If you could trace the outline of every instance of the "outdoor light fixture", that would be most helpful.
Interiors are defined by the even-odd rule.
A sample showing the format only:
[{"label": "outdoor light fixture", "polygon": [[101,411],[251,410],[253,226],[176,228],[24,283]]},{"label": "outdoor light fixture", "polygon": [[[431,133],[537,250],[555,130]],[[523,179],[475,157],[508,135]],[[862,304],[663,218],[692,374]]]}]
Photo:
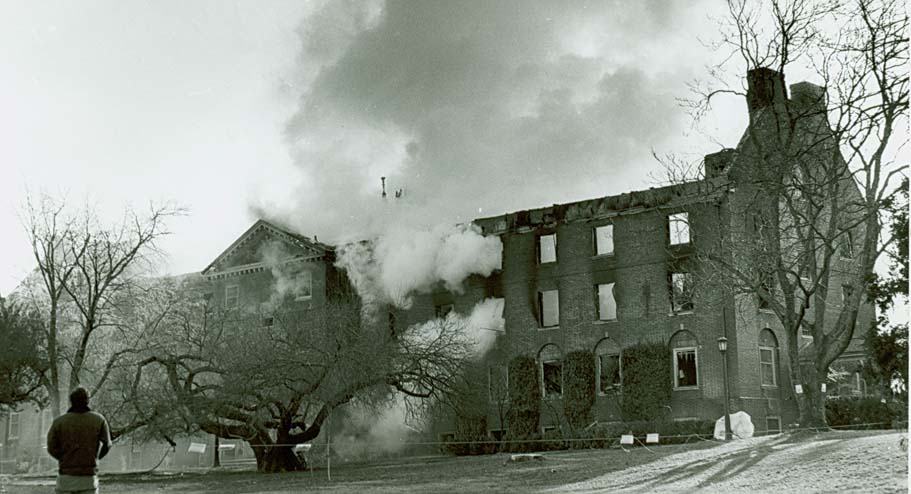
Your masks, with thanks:
[{"label": "outdoor light fixture", "polygon": [[726,355],[727,345],[727,339],[724,335],[717,339],[718,344],[718,348],[722,355],[723,382],[724,388],[724,408],[725,430],[725,441],[730,441],[732,438],[732,432],[730,420],[730,407],[729,388],[727,372],[727,359]]}]

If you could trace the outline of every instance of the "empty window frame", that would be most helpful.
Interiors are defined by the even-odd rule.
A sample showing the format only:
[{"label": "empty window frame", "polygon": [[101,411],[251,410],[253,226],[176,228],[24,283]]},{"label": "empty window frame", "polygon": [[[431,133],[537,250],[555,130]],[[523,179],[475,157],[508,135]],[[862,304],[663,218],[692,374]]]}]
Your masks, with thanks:
[{"label": "empty window frame", "polygon": [[668,215],[669,243],[671,245],[680,245],[690,243],[690,230],[688,217],[688,213],[684,212],[679,213]]},{"label": "empty window frame", "polygon": [[617,306],[614,293],[615,283],[608,283],[596,285],[597,301],[597,317],[599,321],[612,321],[617,319]]},{"label": "empty window frame", "polygon": [[674,388],[679,389],[694,388],[698,387],[698,344],[694,335],[686,330],[676,332],[672,338],[674,382]]},{"label": "empty window frame", "polygon": [[677,313],[691,311],[694,309],[693,298],[693,289],[694,279],[692,273],[676,272],[669,273],[669,279],[671,302],[672,312]]},{"label": "empty window frame", "polygon": [[778,349],[777,340],[771,331],[767,328],[760,331],[759,345],[760,381],[762,386],[778,386],[778,381],[777,373]]},{"label": "empty window frame", "polygon": [[599,392],[603,393],[611,389],[620,387],[621,383],[621,367],[619,354],[607,354],[605,355],[599,355]]},{"label": "empty window frame", "polygon": [[596,382],[598,394],[604,394],[610,390],[619,388],[622,382],[621,375],[621,358],[619,345],[613,340],[609,338],[605,338],[598,343],[595,350],[596,358],[596,368],[597,378]]},{"label": "empty window frame", "polygon": [[678,348],[674,350],[675,378],[675,388],[698,387],[697,357],[697,348]]},{"label": "empty window frame", "polygon": [[236,308],[239,304],[239,285],[229,285],[225,287],[225,308],[229,309]]},{"label": "empty window frame", "polygon": [[853,232],[848,230],[843,232],[840,238],[838,243],[839,249],[839,254],[842,259],[854,259],[854,243]]},{"label": "empty window frame", "polygon": [[540,326],[544,328],[557,327],[559,324],[559,290],[546,290],[538,293],[539,317]]},{"label": "empty window frame", "polygon": [[594,241],[595,255],[614,255],[613,224],[609,224],[607,225],[599,226],[594,228]]},{"label": "empty window frame", "polygon": [[552,398],[561,396],[562,392],[563,376],[562,353],[557,345],[549,344],[543,347],[539,353],[538,361],[540,362],[541,389],[543,398]]},{"label": "empty window frame", "polygon": [[304,269],[300,269],[295,275],[294,295],[296,301],[302,301],[311,299],[312,295],[312,274],[310,270]]},{"label": "empty window frame", "polygon": [[562,395],[562,361],[550,361],[542,363],[543,389],[543,396],[546,398],[558,397]]},{"label": "empty window frame", "polygon": [[542,235],[538,237],[538,258],[539,264],[551,263],[557,261],[556,252],[556,233],[552,234]]}]

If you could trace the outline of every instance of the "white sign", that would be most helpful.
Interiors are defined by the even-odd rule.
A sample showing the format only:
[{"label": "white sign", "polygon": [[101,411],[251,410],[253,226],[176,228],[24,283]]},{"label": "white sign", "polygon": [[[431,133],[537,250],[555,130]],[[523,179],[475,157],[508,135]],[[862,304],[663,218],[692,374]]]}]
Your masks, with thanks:
[{"label": "white sign", "polygon": [[621,438],[620,444],[623,445],[630,445],[634,444],[634,436],[632,435],[622,435]]},{"label": "white sign", "polygon": [[646,443],[651,444],[655,444],[659,443],[659,434],[657,433],[648,433],[646,439]]},{"label": "white sign", "polygon": [[191,442],[189,446],[188,451],[190,453],[204,453],[206,449],[206,444],[202,443],[195,443]]},{"label": "white sign", "polygon": [[822,383],[821,386],[821,392],[825,393],[827,388],[826,387],[826,383]]},{"label": "white sign", "polygon": [[803,392],[802,387],[800,384],[796,384],[798,385],[795,385],[795,390],[796,394],[802,394]]}]

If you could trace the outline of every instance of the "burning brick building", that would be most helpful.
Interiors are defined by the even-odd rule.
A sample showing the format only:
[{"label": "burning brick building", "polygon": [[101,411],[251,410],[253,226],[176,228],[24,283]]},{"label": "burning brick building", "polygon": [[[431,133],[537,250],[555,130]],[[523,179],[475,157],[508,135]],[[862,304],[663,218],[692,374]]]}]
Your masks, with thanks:
[{"label": "burning brick building", "polygon": [[[452,311],[466,316],[485,299],[502,299],[504,328],[480,328],[495,332],[495,343],[483,359],[489,371],[485,385],[489,393],[487,429],[492,436],[501,436],[506,426],[496,411],[495,389],[507,389],[509,360],[521,354],[536,360],[541,394],[551,410],[562,410],[563,357],[571,351],[590,351],[595,359],[595,392],[594,419],[601,422],[621,421],[619,402],[623,394],[621,356],[625,347],[644,342],[667,344],[671,354],[672,388],[668,419],[716,419],[724,413],[723,358],[717,347],[718,337],[726,337],[731,409],[749,412],[758,431],[779,429],[797,418],[785,349],[790,339],[766,304],[754,294],[737,293],[705,262],[709,250],[731,262],[752,263],[735,246],[757,228],[755,214],[770,214],[756,203],[755,181],[761,165],[749,157],[754,135],[748,129],[738,146],[705,157],[705,177],[701,180],[600,198],[509,213],[473,221],[485,236],[497,236],[502,243],[502,267],[488,276],[472,275],[457,292],[438,284],[415,295],[408,309],[389,309],[389,323],[392,330],[444,317]],[[297,266],[291,271],[299,284],[295,298],[308,307],[319,306],[333,290],[346,284],[333,247],[260,220],[204,271],[217,304],[226,307],[265,304],[276,275],[274,266]],[[750,73],[748,103],[752,125],[762,125],[769,108],[788,98],[781,75],[761,68]],[[860,329],[837,364],[851,376],[843,385],[827,393],[864,393],[859,363],[864,358]],[[820,94],[821,88],[802,82],[791,86],[790,103],[804,104]],[[839,277],[852,271],[850,245],[837,258],[831,286],[839,286]],[[278,240],[284,259],[263,260],[263,245]],[[557,414],[541,413],[541,430],[559,427],[564,419]],[[873,319],[873,306],[863,303],[856,327],[866,328]],[[802,331],[797,345],[803,349],[814,343],[811,335]],[[838,190],[845,194],[857,193],[849,187]],[[836,315],[837,306],[826,309]]]},{"label": "burning brick building", "polygon": [[[600,423],[621,421],[623,350],[644,341],[668,347],[671,395],[665,416],[673,420],[716,419],[724,413],[724,359],[717,346],[719,337],[727,338],[727,369],[731,409],[749,412],[758,431],[776,430],[796,420],[797,408],[785,351],[791,338],[765,302],[754,293],[738,292],[711,264],[722,261],[748,266],[758,262],[737,247],[753,242],[767,220],[775,218],[778,205],[757,193],[757,178],[769,174],[754,157],[773,121],[770,109],[787,99],[797,109],[814,106],[824,91],[806,82],[792,85],[788,96],[782,75],[762,68],[750,72],[747,100],[751,123],[737,147],[705,156],[705,177],[698,181],[521,211],[475,220],[472,228],[502,244],[500,269],[469,276],[458,290],[439,281],[409,294],[407,308],[388,307],[388,324],[391,332],[445,317],[451,312],[467,316],[486,300],[495,299],[499,322],[480,326],[493,342],[481,358],[487,376],[474,382],[488,397],[476,406],[490,436],[499,438],[507,431],[499,408],[508,397],[508,363],[519,355],[534,358],[543,406],[539,429],[561,428],[564,391],[564,357],[571,352],[589,351],[594,360],[595,400],[591,416]],[[204,290],[212,306],[257,315],[259,327],[273,325],[274,296],[299,309],[317,308],[351,287],[335,247],[260,220],[202,271]],[[0,418],[0,433],[8,466],[28,442],[37,460],[44,428],[47,418],[39,413],[12,413]],[[854,338],[835,364],[848,378],[825,392],[832,394],[865,394],[860,365],[864,357],[862,336],[874,317],[872,304],[861,303]],[[847,233],[836,256],[828,286],[837,287],[856,270],[852,242],[858,236]],[[249,458],[253,453],[240,441],[227,441],[222,445],[234,458]],[[830,326],[841,308],[830,304],[822,315],[808,301],[805,308],[811,319],[825,315]],[[444,419],[433,426],[441,438],[454,431],[456,425]],[[804,352],[815,342],[812,333],[800,331],[797,346]],[[848,197],[858,194],[850,180],[833,190]],[[131,466],[136,455],[133,446],[127,455]]]}]

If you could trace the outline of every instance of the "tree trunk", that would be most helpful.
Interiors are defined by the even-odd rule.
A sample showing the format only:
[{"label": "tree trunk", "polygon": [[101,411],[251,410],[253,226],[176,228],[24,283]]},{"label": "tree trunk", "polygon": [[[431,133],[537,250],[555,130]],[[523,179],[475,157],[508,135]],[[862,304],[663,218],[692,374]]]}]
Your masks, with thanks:
[{"label": "tree trunk", "polygon": [[825,411],[825,394],[821,390],[820,384],[825,381],[827,373],[813,368],[803,372],[803,393],[798,395],[798,402],[800,415],[799,422],[801,428],[821,429],[828,430],[829,428],[826,420]]},{"label": "tree trunk", "polygon": [[61,411],[61,403],[59,387],[59,376],[57,346],[57,303],[56,299],[52,298],[49,322],[47,343],[48,347],[48,362],[50,374],[50,379],[46,386],[50,401],[52,413],[54,417],[59,416]]},{"label": "tree trunk", "polygon": [[[798,424],[800,428],[811,428],[828,429],[825,414],[825,394],[820,391],[820,383],[825,382],[827,375],[827,369],[820,371],[813,366],[800,367],[800,362],[798,342],[801,327],[797,326],[789,332],[794,336],[788,339],[787,352],[789,364],[789,371],[792,385],[791,392],[798,406]],[[801,393],[796,392],[798,383],[801,388]]]},{"label": "tree trunk", "polygon": [[276,446],[251,444],[255,454],[257,465],[257,470],[261,473],[276,473],[306,470],[307,466],[305,461],[294,453],[293,446],[287,445]]}]

